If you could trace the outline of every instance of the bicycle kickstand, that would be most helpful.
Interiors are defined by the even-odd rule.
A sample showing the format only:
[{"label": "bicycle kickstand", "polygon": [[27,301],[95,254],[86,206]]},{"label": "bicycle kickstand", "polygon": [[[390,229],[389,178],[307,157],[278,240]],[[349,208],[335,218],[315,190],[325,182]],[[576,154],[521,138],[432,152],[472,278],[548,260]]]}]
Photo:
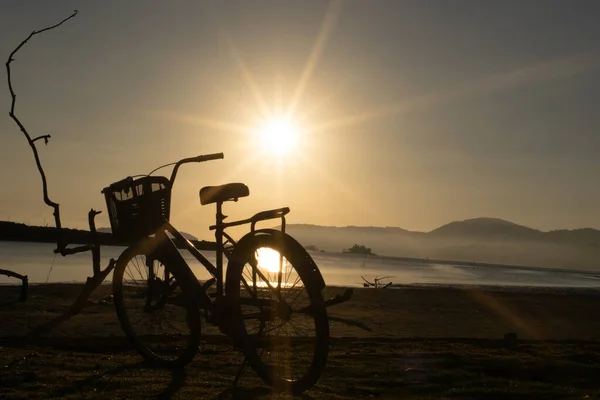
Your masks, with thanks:
[{"label": "bicycle kickstand", "polygon": [[239,370],[238,369],[238,373],[237,373],[233,383],[233,387],[236,387],[236,385],[241,377],[244,369],[247,363],[247,357],[245,356]]},{"label": "bicycle kickstand", "polygon": [[[235,387],[240,378],[245,367],[247,365],[248,359],[247,355],[244,355],[244,358],[239,370],[234,380],[233,387]],[[257,334],[258,338],[262,335],[265,324],[262,320]]]}]

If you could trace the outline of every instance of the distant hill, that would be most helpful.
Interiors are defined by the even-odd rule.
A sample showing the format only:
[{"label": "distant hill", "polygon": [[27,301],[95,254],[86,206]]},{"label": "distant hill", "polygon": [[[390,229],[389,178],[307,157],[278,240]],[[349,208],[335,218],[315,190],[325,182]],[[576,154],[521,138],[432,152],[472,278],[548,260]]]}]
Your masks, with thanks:
[{"label": "distant hill", "polygon": [[[56,243],[58,235],[58,230],[54,227],[50,227],[30,226],[25,224],[5,221],[0,221],[0,241],[40,242],[52,243]],[[90,242],[90,231],[64,228],[63,233],[68,243],[73,245],[80,244],[86,244]],[[102,245],[108,245],[125,246],[127,243],[120,242],[113,237],[110,228],[103,227],[97,229],[99,242]],[[190,240],[198,248],[204,250],[215,250],[214,243],[199,240],[189,233],[182,232],[183,236]]]},{"label": "distant hill", "polygon": [[520,239],[547,242],[551,242],[557,244],[584,246],[600,246],[600,230],[589,228],[585,228],[570,230],[563,229],[550,231],[546,232],[496,218],[476,218],[462,221],[455,221],[440,227],[428,233],[428,235],[440,238],[444,237],[451,238],[471,238],[478,241],[485,240],[500,239],[515,240]]},{"label": "distant hill", "polygon": [[341,227],[324,226],[305,224],[287,224],[285,230],[304,245],[314,245],[320,249],[327,251],[341,252],[343,249],[348,248],[355,244],[364,245],[371,248],[374,253],[384,255],[405,255],[407,252],[413,254],[412,250],[416,244],[424,234],[420,232],[411,232],[402,228],[390,227],[359,227],[355,226]]},{"label": "distant hill", "polygon": [[546,237],[556,242],[571,243],[580,245],[600,247],[600,231],[590,228],[581,228],[583,229],[565,230],[556,230],[545,233]]},{"label": "distant hill", "polygon": [[285,230],[303,244],[310,244],[326,251],[340,252],[356,243],[372,248],[373,252],[381,255],[452,260],[470,262],[506,264],[573,269],[600,270],[600,231],[590,228],[570,230],[557,230],[546,232],[496,218],[477,218],[461,221],[455,221],[428,232],[415,232],[395,227],[335,227],[301,224],[289,224]]},{"label": "distant hill", "polygon": [[484,237],[489,238],[521,238],[536,239],[541,237],[542,232],[538,230],[496,218],[475,218],[462,221],[455,221],[440,227],[430,232],[429,235],[439,237],[475,237],[480,238]]},{"label": "distant hill", "polygon": [[[570,230],[556,230],[545,232],[496,218],[476,218],[462,221],[455,221],[428,232],[416,232],[396,227],[351,226],[343,227],[324,226],[305,224],[288,224],[285,229],[302,244],[330,252],[340,252],[356,244],[372,249],[373,253],[384,256],[395,256],[413,258],[424,258],[470,262],[504,264],[570,269],[600,270],[600,230],[585,228]],[[52,227],[37,227],[11,222],[0,222],[0,240],[47,242],[56,242],[56,229]],[[69,243],[88,243],[89,232],[81,230],[68,230]],[[108,228],[100,228],[101,244],[116,244]],[[192,235],[185,233],[186,237],[191,240],[200,248],[208,250],[215,248],[210,242],[199,241]]]},{"label": "distant hill", "polygon": [[[0,240],[7,241],[45,242],[57,242],[58,230],[54,227],[47,227],[31,226],[21,223],[0,221]],[[85,230],[69,229],[65,228],[63,232],[68,243],[73,244],[85,244],[89,242],[90,238],[90,232]],[[105,245],[118,245],[119,243],[114,239],[110,233],[98,231],[100,244]]]}]

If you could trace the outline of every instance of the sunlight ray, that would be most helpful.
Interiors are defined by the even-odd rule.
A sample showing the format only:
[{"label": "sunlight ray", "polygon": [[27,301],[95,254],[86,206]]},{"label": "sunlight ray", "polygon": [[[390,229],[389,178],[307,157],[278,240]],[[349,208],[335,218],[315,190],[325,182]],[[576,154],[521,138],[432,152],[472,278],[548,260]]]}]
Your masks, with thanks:
[{"label": "sunlight ray", "polygon": [[533,339],[538,340],[544,339],[544,335],[532,324],[525,319],[518,315],[517,310],[513,307],[509,309],[508,305],[503,304],[496,298],[490,294],[483,291],[473,290],[469,290],[468,293],[479,303],[487,307],[508,323],[529,336]]},{"label": "sunlight ray", "polygon": [[305,91],[309,81],[318,62],[325,47],[326,43],[334,28],[340,12],[342,2],[339,0],[332,0],[329,4],[327,9],[318,34],[309,57],[303,69],[301,76],[297,85],[293,96],[288,107],[287,116],[295,115],[296,109]]},{"label": "sunlight ray", "polygon": [[163,117],[175,121],[188,124],[217,129],[223,131],[245,134],[251,134],[251,129],[243,125],[237,124],[231,122],[212,119],[204,117],[199,115],[183,114],[165,110],[158,112]]},{"label": "sunlight ray", "polygon": [[226,32],[221,32],[227,44],[230,54],[234,60],[238,67],[246,84],[252,93],[263,117],[267,119],[270,115],[269,109],[262,93],[259,87],[245,63],[241,54],[231,38]]},{"label": "sunlight ray", "polygon": [[278,202],[282,202],[284,199],[284,186],[285,182],[284,165],[283,165],[285,160],[281,158],[275,160],[276,164],[275,172],[276,176],[275,175],[276,184],[274,192],[275,198]]},{"label": "sunlight ray", "polygon": [[328,94],[320,96],[320,98],[316,101],[311,103],[310,107],[303,107],[302,113],[296,112],[295,117],[299,124],[303,126],[307,126],[307,131],[311,131],[310,126],[308,126],[309,121],[315,120],[314,115],[318,112],[322,110],[326,105],[330,104],[335,99],[340,97],[341,90],[336,90]]},{"label": "sunlight ray", "polygon": [[311,158],[300,153],[295,161],[302,166],[311,168],[317,175],[326,179],[329,183],[342,191],[346,197],[344,199],[345,202],[353,202],[358,210],[360,210],[364,214],[369,213],[374,218],[378,219],[383,216],[372,208],[365,199],[356,192],[343,183],[341,179],[337,178],[326,169],[320,166]]},{"label": "sunlight ray", "polygon": [[277,70],[273,72],[273,76],[272,107],[272,112],[282,115],[285,109],[285,104],[288,100],[284,99],[284,94],[285,80],[283,74],[281,70],[277,69]]},{"label": "sunlight ray", "polygon": [[240,177],[243,176],[240,172],[248,169],[252,165],[258,162],[261,158],[260,154],[256,152],[252,153],[249,152],[245,153],[243,158],[238,158],[238,164],[229,168],[228,167],[228,171],[224,176],[225,181],[239,181]]},{"label": "sunlight ray", "polygon": [[261,117],[260,111],[257,111],[257,106],[245,97],[240,96],[238,92],[230,93],[227,89],[217,88],[216,92],[218,96],[215,100],[215,104],[222,104],[227,105],[227,114],[234,116],[236,121],[245,121],[246,125],[250,126],[259,122]]},{"label": "sunlight ray", "polygon": [[391,116],[450,103],[457,100],[474,97],[517,87],[534,84],[570,76],[596,69],[600,66],[600,54],[592,53],[585,53],[572,56],[564,57],[528,66],[505,73],[488,76],[483,78],[466,81],[456,86],[443,90],[414,97],[378,107],[357,115],[349,116],[326,122],[312,128],[311,132],[321,132],[327,130],[361,124],[376,119]]},{"label": "sunlight ray", "polygon": [[[252,129],[246,126],[225,121],[212,120],[198,116],[186,114],[180,114],[164,111],[160,113],[165,117],[180,122],[205,127],[218,129],[222,131],[234,133],[242,135],[247,138],[253,136],[254,132]],[[245,170],[251,165],[257,162],[260,158],[260,154],[246,151],[245,150],[243,158],[238,158],[239,162],[234,166],[230,168],[224,177],[224,179],[238,179],[241,171]],[[250,147],[249,139],[240,141],[242,147]]]}]

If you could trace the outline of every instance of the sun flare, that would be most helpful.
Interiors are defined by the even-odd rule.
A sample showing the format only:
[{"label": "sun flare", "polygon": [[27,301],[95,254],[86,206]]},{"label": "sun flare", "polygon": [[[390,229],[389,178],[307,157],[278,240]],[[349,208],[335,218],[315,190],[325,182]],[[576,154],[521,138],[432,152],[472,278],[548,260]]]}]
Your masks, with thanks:
[{"label": "sun flare", "polygon": [[281,265],[282,272],[285,272],[286,266],[286,262],[285,258],[281,261],[280,253],[270,248],[259,248],[256,252],[256,258],[258,265],[258,267],[272,273],[277,273],[280,269],[280,261]]},{"label": "sun flare", "polygon": [[272,118],[264,123],[258,130],[259,144],[262,150],[270,155],[283,156],[291,152],[295,149],[298,138],[299,130],[296,124],[288,118]]}]

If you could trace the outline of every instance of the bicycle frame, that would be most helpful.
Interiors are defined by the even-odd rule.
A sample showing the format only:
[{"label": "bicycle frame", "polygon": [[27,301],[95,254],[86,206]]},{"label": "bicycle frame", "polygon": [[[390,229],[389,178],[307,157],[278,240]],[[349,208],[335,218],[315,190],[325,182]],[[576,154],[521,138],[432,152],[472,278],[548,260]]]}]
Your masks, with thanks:
[{"label": "bicycle frame", "polygon": [[[188,267],[187,263],[176,249],[182,247],[191,253],[205,268],[213,278],[200,287],[202,297],[201,302],[202,307],[210,309],[214,302],[207,293],[207,289],[216,283],[216,301],[223,300],[224,294],[223,256],[229,260],[230,255],[237,242],[230,235],[225,232],[225,228],[247,224],[251,224],[251,232],[255,231],[256,224],[261,221],[280,218],[281,220],[281,231],[285,233],[285,216],[289,211],[288,207],[259,212],[250,218],[226,223],[222,222],[225,218],[222,212],[222,203],[217,203],[216,224],[208,228],[215,231],[216,247],[216,265],[214,265],[186,238],[168,221],[165,221],[163,226],[157,233],[157,241],[164,243],[169,243],[171,250],[177,253],[178,257],[173,252],[171,255],[178,258],[177,262]],[[258,269],[256,272],[262,279],[267,280]],[[242,277],[243,284],[248,285],[243,278]],[[226,248],[229,243],[230,247]]]},{"label": "bicycle frame", "polygon": [[[215,266],[186,238],[165,218],[162,226],[155,234],[155,239],[159,245],[159,252],[165,257],[169,257],[173,262],[189,268],[188,264],[177,249],[182,248],[189,251],[205,268],[213,277],[199,287],[200,302],[200,306],[213,311],[214,302],[206,291],[216,282],[216,302],[222,300],[224,296],[224,263],[223,255],[228,259],[236,245],[236,241],[225,232],[226,228],[248,224],[252,225],[249,233],[255,232],[256,224],[261,221],[281,218],[281,231],[285,232],[286,223],[285,216],[290,211],[288,207],[264,211],[258,213],[247,219],[224,223],[226,217],[222,212],[223,201],[218,201],[216,205],[216,224],[209,227],[210,230],[215,230],[216,260]],[[216,153],[183,159],[175,163],[169,181],[172,190],[180,166],[187,163],[211,161],[224,158],[223,153]],[[255,282],[257,276],[266,281],[268,287],[280,296],[280,291],[274,288],[257,268],[253,268],[253,278]],[[248,282],[242,277],[242,284],[249,288]],[[161,168],[172,164],[167,164],[154,170],[153,172]],[[153,275],[149,277],[150,281],[154,279]]]},{"label": "bicycle frame", "polygon": [[[325,282],[315,262],[301,244],[285,232],[288,207],[260,212],[249,218],[226,223],[222,203],[250,195],[248,188],[242,183],[203,188],[200,192],[200,204],[216,204],[216,223],[208,228],[215,231],[215,242],[209,243],[216,252],[216,262],[211,262],[198,248],[169,222],[171,193],[179,167],[185,163],[210,161],[223,158],[222,152],[184,159],[158,168],[174,165],[169,182],[164,176],[157,179],[139,179],[141,184],[159,183],[160,188],[148,187],[138,192],[131,177],[110,186],[111,195],[115,197],[124,188],[134,190],[133,200],[122,207],[123,221],[131,221],[132,228],[116,220],[115,227],[126,226],[122,232],[131,245],[119,257],[115,271],[117,280],[113,279],[116,311],[123,330],[140,354],[147,360],[164,366],[180,368],[193,359],[200,343],[201,310],[204,310],[204,320],[232,339],[234,348],[242,351],[245,357],[234,382],[238,381],[245,366],[250,365],[267,384],[278,390],[290,393],[299,393],[313,386],[320,376],[325,366],[329,345],[329,323],[326,307],[346,301],[351,297],[351,290],[328,300],[322,299]],[[138,334],[138,328],[133,326],[125,307],[132,296],[137,300],[146,301],[143,312],[135,311],[133,315],[141,317],[145,314],[162,329],[162,317],[172,315],[179,318],[185,312],[185,320],[169,327],[179,330],[177,326],[183,321],[190,333],[178,332],[178,337],[186,342],[184,346],[174,343],[177,354],[161,344],[156,350],[144,340],[154,337],[154,328],[150,335]],[[311,358],[310,363],[298,378],[284,374],[288,366],[261,359],[265,349],[276,352],[283,346],[294,352],[302,350],[293,345],[306,339],[309,344],[305,359]],[[211,278],[201,284],[179,249],[188,251],[210,274]],[[314,334],[305,334],[292,325],[292,314],[303,314],[314,322]],[[250,224],[250,230],[236,241],[226,232],[226,228]],[[257,222],[278,219],[282,222],[280,230],[270,228],[256,229]],[[137,272],[127,273],[135,284],[127,284],[125,274],[130,261]],[[148,273],[145,277],[137,261],[138,256],[144,257]],[[297,269],[298,276],[292,284],[287,281],[292,269]],[[294,308],[295,300],[304,293],[299,302],[308,299],[308,303]],[[263,259],[263,247],[279,254],[269,254]],[[181,307],[180,312],[173,313],[167,306]],[[123,293],[125,288],[132,288],[133,292],[127,296]],[[153,192],[158,192],[155,203],[150,201]],[[283,266],[286,257],[295,265]],[[227,272],[224,267],[225,258],[229,261]],[[137,221],[142,221],[139,230],[135,229]],[[132,276],[142,275],[141,283]],[[125,201],[129,200],[129,192],[125,191]],[[167,354],[159,354],[162,349],[167,349]],[[156,260],[161,264],[154,271]],[[288,331],[288,322],[294,331]],[[286,282],[281,281],[285,272]]]}]

